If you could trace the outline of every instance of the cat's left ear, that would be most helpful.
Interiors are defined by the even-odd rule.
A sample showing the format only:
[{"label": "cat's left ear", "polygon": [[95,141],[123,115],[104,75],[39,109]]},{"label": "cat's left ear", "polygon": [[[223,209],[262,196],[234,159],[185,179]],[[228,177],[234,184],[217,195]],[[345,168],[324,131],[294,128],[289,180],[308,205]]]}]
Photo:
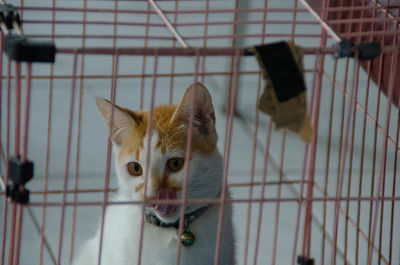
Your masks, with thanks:
[{"label": "cat's left ear", "polygon": [[215,114],[213,106],[211,97],[207,89],[203,84],[199,83],[195,83],[188,87],[184,95],[173,116],[172,120],[175,122],[179,122],[187,124],[189,123],[193,104],[194,104],[194,116],[193,125],[200,133],[207,134],[215,131]]},{"label": "cat's left ear", "polygon": [[[112,104],[111,102],[105,99],[101,98],[96,98],[96,104],[98,109],[102,115],[106,124],[109,130],[111,126],[111,138],[114,144],[118,146],[122,145],[123,141],[124,141],[131,130],[135,125],[139,124],[141,118],[132,111]],[[111,125],[111,116],[113,110],[113,121]]]}]

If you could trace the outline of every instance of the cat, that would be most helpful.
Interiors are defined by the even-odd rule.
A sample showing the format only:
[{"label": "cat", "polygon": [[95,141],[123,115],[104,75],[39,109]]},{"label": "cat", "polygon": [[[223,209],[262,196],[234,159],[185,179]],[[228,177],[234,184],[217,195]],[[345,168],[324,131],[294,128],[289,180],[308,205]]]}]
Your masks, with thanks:
[{"label": "cat", "polygon": [[[148,126],[150,111],[134,111],[114,105],[105,99],[97,98],[96,104],[109,130],[112,108],[114,109],[111,133],[119,189],[113,201],[117,202],[128,201],[146,201],[143,231],[143,245],[141,253],[141,265],[176,265],[177,245],[182,239],[177,235],[181,209],[179,204],[155,204],[150,201],[161,201],[167,199],[181,199],[185,172],[185,163],[189,163],[189,169],[187,187],[187,199],[220,198],[222,183],[223,159],[217,148],[217,135],[215,127],[215,115],[211,97],[206,87],[198,82],[188,87],[179,105],[161,105],[154,108],[151,132],[149,167],[146,171],[146,161],[149,137]],[[120,265],[137,264],[142,212],[142,204],[132,204],[110,205],[106,208],[101,259],[101,265]],[[185,224],[181,225],[187,228],[185,241],[181,244],[180,265],[213,265],[218,230],[219,204],[194,204],[185,206]],[[235,247],[231,204],[224,205],[219,256],[219,265],[235,265]],[[100,227],[95,236],[83,246],[73,265],[98,265]],[[185,161],[185,156],[189,125],[193,103],[194,105],[192,139],[190,161]],[[144,194],[146,172],[148,172],[146,194]],[[229,189],[226,194],[229,199]]]}]

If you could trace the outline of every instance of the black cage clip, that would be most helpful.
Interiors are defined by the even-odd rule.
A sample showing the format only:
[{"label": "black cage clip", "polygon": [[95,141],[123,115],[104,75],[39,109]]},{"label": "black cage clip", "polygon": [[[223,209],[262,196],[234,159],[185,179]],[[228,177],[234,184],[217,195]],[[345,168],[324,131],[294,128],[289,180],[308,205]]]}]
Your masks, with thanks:
[{"label": "black cage clip", "polygon": [[354,43],[349,40],[342,40],[336,44],[336,48],[337,48],[336,52],[334,56],[337,58],[349,57],[353,57],[359,60],[360,61],[365,61],[373,59],[377,57],[381,54],[381,48],[379,43],[377,42],[368,42]]},{"label": "black cage clip", "polygon": [[[4,35],[3,40],[3,50],[11,60],[14,60],[20,62],[39,62],[54,63],[55,59],[56,48],[54,43],[47,41],[37,41],[31,40],[23,36],[21,29],[21,20],[19,14],[13,5],[7,4],[0,0],[0,28]],[[11,32],[12,28],[14,33]]]},{"label": "black cage clip", "polygon": [[309,258],[302,256],[298,256],[297,259],[297,263],[300,265],[314,265],[314,259]]},{"label": "black cage clip", "polygon": [[8,165],[9,173],[9,177],[12,182],[12,184],[7,185],[6,195],[13,201],[19,203],[24,204],[29,202],[29,198],[30,192],[29,190],[25,188],[25,184],[33,178],[33,171],[34,167],[32,162],[27,160],[23,162],[18,158],[11,157],[9,160],[9,167]]}]

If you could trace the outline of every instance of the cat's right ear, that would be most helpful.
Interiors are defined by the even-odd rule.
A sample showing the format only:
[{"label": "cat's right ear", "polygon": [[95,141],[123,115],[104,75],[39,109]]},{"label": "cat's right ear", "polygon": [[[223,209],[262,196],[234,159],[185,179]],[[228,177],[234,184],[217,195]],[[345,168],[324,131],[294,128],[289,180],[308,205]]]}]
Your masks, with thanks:
[{"label": "cat's right ear", "polygon": [[[98,109],[102,115],[106,124],[109,130],[111,125],[111,134],[112,134],[111,138],[114,144],[118,146],[122,144],[124,140],[132,129],[132,127],[138,122],[133,118],[133,113],[128,110],[112,104],[111,102],[103,98],[96,97],[96,104]],[[111,123],[111,117],[113,111],[113,115],[112,126]]]}]

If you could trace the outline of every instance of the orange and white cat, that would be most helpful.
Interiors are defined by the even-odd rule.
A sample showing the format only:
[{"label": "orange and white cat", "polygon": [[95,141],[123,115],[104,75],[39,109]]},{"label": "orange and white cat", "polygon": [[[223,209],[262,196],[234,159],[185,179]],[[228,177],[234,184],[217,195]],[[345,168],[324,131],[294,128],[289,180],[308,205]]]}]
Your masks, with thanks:
[{"label": "orange and white cat", "polygon": [[[141,254],[141,265],[169,265],[176,264],[177,244],[181,242],[181,237],[177,235],[181,209],[179,204],[154,204],[150,202],[181,198],[185,172],[185,163],[189,163],[189,169],[187,187],[187,199],[219,198],[222,185],[222,171],[223,163],[221,155],[217,148],[217,136],[215,128],[215,115],[211,97],[206,87],[197,82],[187,89],[179,105],[162,105],[154,108],[149,151],[148,144],[149,138],[148,126],[150,113],[146,111],[132,111],[112,104],[104,99],[96,98],[97,106],[109,129],[112,109],[114,106],[113,123],[111,130],[115,156],[115,165],[117,173],[119,189],[114,201],[140,201],[146,199],[143,239],[143,246]],[[120,265],[137,264],[142,213],[142,204],[109,205],[106,210],[101,258],[101,265]],[[180,265],[212,265],[214,261],[220,206],[216,204],[204,205],[195,204],[184,207],[185,225],[195,237],[195,241],[181,246]],[[219,258],[219,265],[235,265],[235,253],[231,206],[227,204],[224,209]],[[97,234],[85,244],[73,265],[93,265],[98,264],[100,228]],[[189,161],[185,161],[185,155],[192,101],[194,104],[194,113],[192,143]],[[145,186],[145,172],[148,172],[146,195],[144,194]],[[150,155],[148,168],[145,167],[148,151]]]}]

